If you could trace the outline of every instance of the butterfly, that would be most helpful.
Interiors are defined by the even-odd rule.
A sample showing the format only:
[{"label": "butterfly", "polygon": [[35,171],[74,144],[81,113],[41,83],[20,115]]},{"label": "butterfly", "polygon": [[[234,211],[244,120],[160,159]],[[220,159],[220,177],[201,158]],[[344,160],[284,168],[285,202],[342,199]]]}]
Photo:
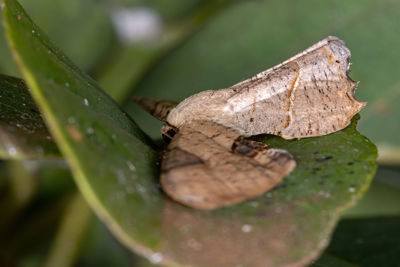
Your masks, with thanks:
[{"label": "butterfly", "polygon": [[251,78],[224,89],[204,91],[189,97],[176,105],[166,101],[157,101],[145,98],[136,98],[136,102],[158,119],[167,123],[162,128],[163,134],[170,142],[162,160],[160,182],[165,193],[176,201],[189,207],[206,210],[215,209],[257,197],[273,188],[295,168],[296,162],[290,153],[284,150],[269,147],[262,143],[246,139],[246,137],[262,134],[272,134],[288,139],[320,136],[344,129],[350,122],[352,117],[362,109],[366,104],[355,99],[354,92],[358,84],[348,77],[350,52],[341,39],[329,36],[300,53],[278,65],[260,73]]}]

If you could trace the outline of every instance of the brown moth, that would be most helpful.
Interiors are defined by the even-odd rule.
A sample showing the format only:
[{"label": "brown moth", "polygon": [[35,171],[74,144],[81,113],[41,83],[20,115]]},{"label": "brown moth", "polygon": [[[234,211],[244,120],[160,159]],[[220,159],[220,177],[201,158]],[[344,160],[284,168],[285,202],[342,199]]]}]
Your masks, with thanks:
[{"label": "brown moth", "polygon": [[175,106],[166,102],[156,102],[146,99],[137,99],[137,102],[151,112],[154,116],[167,123],[162,133],[172,139],[163,158],[160,181],[164,191],[173,199],[187,206],[202,209],[213,209],[247,200],[264,193],[278,184],[295,167],[295,162],[290,153],[279,149],[270,149],[261,143],[242,138],[259,134],[271,134],[278,135],[286,139],[310,137],[325,135],[342,129],[349,125],[351,118],[364,107],[365,103],[357,101],[353,95],[358,83],[348,77],[350,52],[341,39],[331,36],[322,40],[286,61],[251,78],[225,89],[203,91],[186,99]]}]

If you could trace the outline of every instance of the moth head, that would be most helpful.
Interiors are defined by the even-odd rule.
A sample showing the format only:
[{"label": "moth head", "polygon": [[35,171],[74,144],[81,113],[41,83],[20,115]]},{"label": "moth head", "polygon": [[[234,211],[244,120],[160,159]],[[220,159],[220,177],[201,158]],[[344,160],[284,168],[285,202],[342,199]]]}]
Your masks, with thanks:
[{"label": "moth head", "polygon": [[166,143],[170,143],[170,142],[178,131],[179,130],[175,127],[169,124],[164,124],[161,129],[162,136],[163,138]]}]

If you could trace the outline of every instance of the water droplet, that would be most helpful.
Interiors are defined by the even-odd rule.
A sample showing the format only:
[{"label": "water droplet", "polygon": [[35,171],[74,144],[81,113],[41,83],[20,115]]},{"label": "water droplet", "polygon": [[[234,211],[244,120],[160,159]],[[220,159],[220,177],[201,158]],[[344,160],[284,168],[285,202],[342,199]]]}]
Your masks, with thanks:
[{"label": "water droplet", "polygon": [[148,8],[136,8],[134,9],[118,9],[113,11],[111,15],[112,21],[114,25],[117,35],[121,40],[123,42],[128,44],[130,43],[147,42],[152,41],[156,38],[158,38],[161,32],[161,20],[159,14],[153,10]]},{"label": "water droplet", "polygon": [[354,193],[355,192],[355,188],[353,187],[349,187],[349,192]]},{"label": "water droplet", "polygon": [[137,185],[137,190],[142,193],[145,193],[146,192],[146,188],[145,187],[141,185]]},{"label": "water droplet", "polygon": [[131,171],[135,171],[136,169],[132,162],[128,161],[127,163],[128,167]]},{"label": "water droplet", "polygon": [[163,259],[163,257],[162,253],[158,253],[160,252],[156,253],[153,253],[150,257],[149,259],[151,263],[156,264],[161,263]]},{"label": "water droplet", "polygon": [[331,196],[332,195],[328,192],[323,191],[319,191],[318,194],[326,198],[330,198]]},{"label": "water droplet", "polygon": [[87,128],[86,131],[87,134],[93,134],[94,133],[94,129],[92,128]]},{"label": "water droplet", "polygon": [[17,151],[15,147],[9,147],[7,150],[10,155],[12,156],[16,155]]},{"label": "water droplet", "polygon": [[253,226],[246,224],[242,226],[241,229],[243,232],[248,233],[252,231],[252,227]]},{"label": "water droplet", "polygon": [[258,207],[259,205],[259,203],[255,201],[253,202],[252,202],[249,204],[253,207]]},{"label": "water droplet", "polygon": [[88,99],[84,98],[84,102],[85,106],[89,106],[89,102]]},{"label": "water droplet", "polygon": [[76,119],[73,117],[69,117],[68,119],[68,123],[73,124],[77,123],[76,122]]},{"label": "water droplet", "polygon": [[65,84],[66,87],[69,87],[70,85],[67,81]]},{"label": "water droplet", "polygon": [[35,30],[32,30],[33,35],[35,32]]}]

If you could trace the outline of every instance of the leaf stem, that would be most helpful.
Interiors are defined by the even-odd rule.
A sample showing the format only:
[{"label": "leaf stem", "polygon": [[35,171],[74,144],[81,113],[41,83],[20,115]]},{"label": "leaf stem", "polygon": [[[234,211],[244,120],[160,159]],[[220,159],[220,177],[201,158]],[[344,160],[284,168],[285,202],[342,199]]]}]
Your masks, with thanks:
[{"label": "leaf stem", "polygon": [[72,198],[68,206],[67,206],[65,214],[61,220],[61,223],[57,232],[56,236],[46,260],[44,266],[60,266],[58,267],[67,266],[72,266],[79,254],[80,248],[86,234],[91,217],[91,212],[85,201],[79,193],[76,193]]}]

